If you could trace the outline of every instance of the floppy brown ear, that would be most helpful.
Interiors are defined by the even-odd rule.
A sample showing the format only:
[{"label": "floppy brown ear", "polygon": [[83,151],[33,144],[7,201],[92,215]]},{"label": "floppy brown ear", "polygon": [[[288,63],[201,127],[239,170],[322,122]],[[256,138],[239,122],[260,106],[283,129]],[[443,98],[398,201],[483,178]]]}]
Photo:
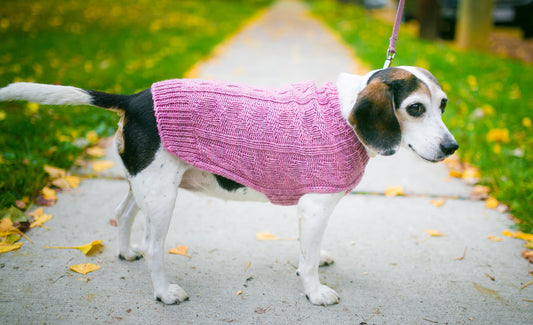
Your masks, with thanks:
[{"label": "floppy brown ear", "polygon": [[394,93],[394,85],[379,78],[374,78],[368,84],[359,94],[348,121],[354,128],[356,133],[365,146],[369,147],[373,151],[381,155],[387,156],[393,154],[399,149],[401,141],[401,131],[399,123],[395,114]]}]

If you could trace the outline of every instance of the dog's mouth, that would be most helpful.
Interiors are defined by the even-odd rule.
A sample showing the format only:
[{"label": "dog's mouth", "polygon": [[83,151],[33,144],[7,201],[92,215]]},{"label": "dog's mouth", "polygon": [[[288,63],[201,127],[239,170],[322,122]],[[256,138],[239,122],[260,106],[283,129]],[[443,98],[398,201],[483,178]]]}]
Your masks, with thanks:
[{"label": "dog's mouth", "polygon": [[446,157],[444,154],[438,156],[433,158],[429,158],[422,155],[418,152],[416,150],[411,144],[408,144],[408,147],[418,156],[424,160],[433,163],[435,163],[443,161]]}]

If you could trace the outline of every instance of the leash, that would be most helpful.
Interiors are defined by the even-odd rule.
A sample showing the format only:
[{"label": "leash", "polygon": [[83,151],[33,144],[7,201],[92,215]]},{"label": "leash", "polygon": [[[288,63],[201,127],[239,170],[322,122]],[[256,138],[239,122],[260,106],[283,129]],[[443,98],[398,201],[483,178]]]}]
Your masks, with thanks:
[{"label": "leash", "polygon": [[395,56],[395,51],[401,20],[403,14],[404,4],[404,0],[399,0],[396,16],[393,29],[392,34],[389,40],[389,46],[387,52],[386,60],[383,67],[384,69],[390,67],[391,63]]}]

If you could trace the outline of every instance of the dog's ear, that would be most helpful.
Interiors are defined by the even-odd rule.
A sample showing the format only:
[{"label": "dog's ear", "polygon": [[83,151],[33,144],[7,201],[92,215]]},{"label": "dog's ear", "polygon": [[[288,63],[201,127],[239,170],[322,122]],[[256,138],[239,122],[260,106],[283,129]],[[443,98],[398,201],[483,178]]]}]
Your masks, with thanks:
[{"label": "dog's ear", "polygon": [[393,154],[399,149],[402,137],[400,125],[396,116],[395,111],[408,94],[416,89],[416,77],[410,73],[404,70],[396,68],[387,69],[379,71],[370,77],[366,87],[358,94],[357,100],[348,119],[362,143],[378,154],[387,156]]}]

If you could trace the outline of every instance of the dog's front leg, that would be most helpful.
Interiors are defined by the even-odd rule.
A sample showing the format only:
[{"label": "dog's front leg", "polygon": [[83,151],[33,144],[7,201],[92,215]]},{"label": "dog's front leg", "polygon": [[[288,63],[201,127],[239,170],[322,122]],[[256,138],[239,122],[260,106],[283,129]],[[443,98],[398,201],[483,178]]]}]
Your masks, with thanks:
[{"label": "dog's front leg", "polygon": [[330,216],[335,206],[344,193],[324,194],[312,194],[303,195],[298,204],[300,252],[300,259],[297,273],[301,278],[304,289],[307,297],[311,303],[325,306],[338,303],[339,295],[332,289],[327,286],[321,284],[318,275],[318,269],[320,258],[320,250],[322,238]]},{"label": "dog's front leg", "polygon": [[143,171],[130,180],[135,200],[146,218],[146,225],[143,244],[144,256],[151,273],[151,277],[154,290],[154,298],[166,304],[176,304],[188,299],[186,292],[177,284],[169,284],[166,277],[164,265],[164,245],[174,208],[179,185],[186,168],[184,164],[166,152],[161,150],[156,156],[155,160]]}]

